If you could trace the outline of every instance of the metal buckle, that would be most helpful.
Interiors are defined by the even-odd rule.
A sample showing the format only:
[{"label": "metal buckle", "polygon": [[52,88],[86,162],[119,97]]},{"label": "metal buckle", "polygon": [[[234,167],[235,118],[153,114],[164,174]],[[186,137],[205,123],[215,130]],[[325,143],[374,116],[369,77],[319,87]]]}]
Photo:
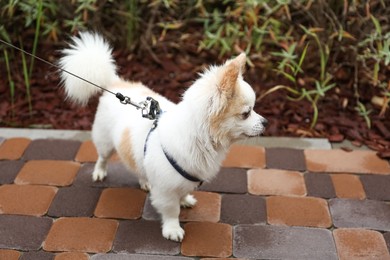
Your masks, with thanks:
[{"label": "metal buckle", "polygon": [[147,118],[151,120],[155,120],[156,119],[160,116],[161,112],[161,110],[158,101],[152,98],[153,97],[148,97],[147,96],[146,101],[139,103],[141,104],[145,107],[142,108],[142,117]]}]

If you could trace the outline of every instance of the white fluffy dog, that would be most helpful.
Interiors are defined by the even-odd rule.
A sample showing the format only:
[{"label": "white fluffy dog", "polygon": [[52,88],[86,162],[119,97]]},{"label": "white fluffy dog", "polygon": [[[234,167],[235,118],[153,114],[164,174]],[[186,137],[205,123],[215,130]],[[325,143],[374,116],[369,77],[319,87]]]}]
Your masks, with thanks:
[{"label": "white fluffy dog", "polygon": [[[162,216],[162,234],[165,238],[180,242],[184,236],[184,232],[179,223],[180,206],[193,207],[197,200],[190,194],[203,181],[209,181],[215,177],[231,144],[242,139],[259,136],[263,132],[267,121],[253,110],[255,102],[255,94],[251,87],[242,77],[246,62],[246,55],[242,54],[220,66],[210,66],[193,84],[184,94],[181,102],[175,104],[146,87],[142,83],[125,81],[118,76],[108,43],[98,34],[84,32],[78,37],[72,37],[73,44],[67,49],[63,50],[63,56],[59,62],[60,67],[115,93],[119,92],[133,100],[142,101],[149,96],[158,101],[163,112],[159,118],[156,128],[152,130],[153,121],[141,117],[140,111],[131,106],[123,105],[110,93],[103,93],[100,99],[92,130],[92,137],[99,155],[92,177],[94,181],[102,181],[107,174],[107,161],[115,150],[128,168],[137,173],[141,188],[150,192],[151,203]],[[63,71],[61,75],[68,98],[79,104],[86,104],[89,98],[102,90]]]}]

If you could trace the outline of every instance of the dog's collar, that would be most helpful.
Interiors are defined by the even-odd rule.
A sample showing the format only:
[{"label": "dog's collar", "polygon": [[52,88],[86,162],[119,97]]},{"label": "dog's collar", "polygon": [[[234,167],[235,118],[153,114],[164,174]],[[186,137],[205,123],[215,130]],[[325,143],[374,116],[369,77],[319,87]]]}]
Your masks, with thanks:
[{"label": "dog's collar", "polygon": [[[172,156],[167,153],[163,146],[161,146],[164,153],[168,161],[175,170],[182,176],[186,179],[193,182],[198,182],[200,183],[199,186],[203,183],[203,181],[196,177],[190,174],[182,168]],[[144,146],[144,156],[146,155],[147,149],[147,145],[149,138],[150,134],[157,128],[158,124],[158,119],[156,119],[146,138]]]}]

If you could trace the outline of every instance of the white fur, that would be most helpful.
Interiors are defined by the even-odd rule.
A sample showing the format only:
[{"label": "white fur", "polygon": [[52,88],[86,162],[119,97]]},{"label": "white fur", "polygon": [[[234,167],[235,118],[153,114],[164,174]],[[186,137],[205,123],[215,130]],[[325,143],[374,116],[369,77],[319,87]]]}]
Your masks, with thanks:
[{"label": "white fur", "polygon": [[[182,241],[185,232],[180,226],[179,220],[180,206],[193,207],[197,200],[190,193],[200,184],[185,179],[170,165],[163,152],[162,147],[188,172],[202,180],[209,181],[215,177],[231,143],[252,136],[259,136],[263,131],[266,120],[252,110],[255,102],[255,95],[251,87],[243,80],[241,75],[245,62],[245,55],[243,54],[221,66],[215,66],[204,72],[201,76],[185,93],[182,101],[176,105],[139,83],[127,82],[118,77],[108,44],[97,34],[82,33],[79,38],[73,38],[74,43],[64,54],[59,63],[61,67],[93,82],[104,86],[114,92],[119,92],[135,101],[143,101],[147,96],[151,96],[159,101],[161,108],[165,111],[159,119],[157,128],[151,133],[147,143],[147,152],[144,156],[144,144],[153,122],[141,117],[140,111],[131,106],[121,104],[111,93],[105,93],[101,96],[92,131],[92,137],[99,155],[93,174],[93,181],[102,181],[107,174],[107,161],[115,149],[126,165],[138,174],[141,189],[150,190],[152,204],[162,216],[162,232],[164,237],[176,241]],[[81,104],[85,104],[91,96],[98,93],[96,88],[61,71],[61,75],[68,98]],[[124,134],[127,130],[130,148],[123,152]],[[223,80],[233,74],[231,82],[222,86]],[[249,109],[250,115],[247,119],[243,119],[241,114]],[[229,90],[236,88],[233,97]],[[236,104],[231,100],[242,100]],[[217,125],[211,123],[214,118]],[[127,158],[131,155],[133,162]]]}]

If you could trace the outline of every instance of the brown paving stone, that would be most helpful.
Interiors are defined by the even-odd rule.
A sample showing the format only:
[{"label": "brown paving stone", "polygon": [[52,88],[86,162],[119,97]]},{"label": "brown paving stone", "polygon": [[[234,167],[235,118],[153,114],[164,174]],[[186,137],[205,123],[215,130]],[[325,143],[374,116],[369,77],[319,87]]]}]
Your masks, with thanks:
[{"label": "brown paving stone", "polygon": [[98,157],[97,151],[95,146],[91,140],[89,140],[82,143],[75,157],[75,161],[82,162],[96,162]]},{"label": "brown paving stone", "polygon": [[218,174],[215,179],[214,179],[209,183],[203,183],[199,188],[199,190],[204,191],[218,192],[229,193],[247,193],[247,170],[239,168],[222,168]]},{"label": "brown paving stone", "polygon": [[265,149],[262,147],[251,146],[237,145],[232,145],[230,150],[223,163],[222,164],[223,167],[227,167],[248,168],[265,168]]},{"label": "brown paving stone", "polygon": [[199,256],[222,257],[227,257],[231,256],[232,252],[232,228],[230,225],[218,223],[195,222],[193,223],[187,223],[184,228],[185,230],[185,237],[182,243],[181,250],[182,254],[186,256]]},{"label": "brown paving stone", "polygon": [[268,223],[275,225],[301,226],[312,227],[318,227],[327,228],[331,226],[332,224],[328,207],[327,201],[320,198],[306,197],[302,198],[296,197],[288,197],[277,196],[273,197],[268,197],[266,201],[267,203],[267,211]]},{"label": "brown paving stone", "polygon": [[15,160],[20,159],[28,146],[30,144],[31,140],[27,138],[12,138],[5,140],[0,146],[0,160]]},{"label": "brown paving stone", "polygon": [[14,182],[14,180],[22,167],[23,167],[24,163],[23,161],[0,161],[0,184],[10,184]]},{"label": "brown paving stone", "polygon": [[336,197],[336,196],[331,177],[327,174],[322,173],[322,174],[307,173],[304,176],[305,181],[307,190],[307,196],[315,197],[328,198],[332,198]]},{"label": "brown paving stone", "polygon": [[32,141],[25,151],[23,158],[26,160],[74,160],[75,156],[79,149],[81,142],[77,141],[70,140],[50,139],[37,139]]},{"label": "brown paving stone", "polygon": [[390,185],[390,176],[388,175],[384,176],[374,175],[361,175],[360,179],[363,185],[366,195],[368,199],[379,200],[383,200],[390,201],[390,193],[389,189]]},{"label": "brown paving stone", "polygon": [[0,215],[0,247],[6,249],[15,249],[24,251],[29,250],[38,250],[41,246],[50,228],[52,223],[52,219],[44,217],[40,217],[8,215]]},{"label": "brown paving stone", "polygon": [[331,199],[329,202],[330,210],[332,217],[334,225],[339,228],[365,228],[384,231],[390,231],[390,205],[384,202],[379,201],[367,200],[339,199]]},{"label": "brown paving stone", "polygon": [[92,182],[92,173],[94,168],[94,164],[88,163],[83,164],[80,169],[72,185],[78,186],[103,187],[101,188],[108,187],[128,187],[139,188],[138,179],[134,173],[129,172],[123,164],[119,162],[109,162],[108,165],[108,171],[107,169],[108,174],[106,178],[102,181]]},{"label": "brown paving stone", "polygon": [[[198,221],[217,222],[220,220],[221,210],[221,196],[216,193],[196,191],[193,194],[197,200],[197,204],[192,208],[187,209],[183,208],[181,210],[180,216],[180,221],[186,222],[191,221]],[[159,215],[151,204],[149,197],[145,204],[142,217],[147,220],[159,220],[160,216]]]},{"label": "brown paving stone", "polygon": [[304,179],[302,174],[298,172],[292,171],[279,170],[267,169],[253,169],[248,171],[248,189],[249,193],[256,195],[277,195],[300,196],[306,196],[306,189]]},{"label": "brown paving stone", "polygon": [[5,249],[0,249],[0,259],[9,260],[18,260],[21,254],[21,253],[15,250]]},{"label": "brown paving stone", "polygon": [[114,252],[128,253],[147,254],[174,255],[180,254],[180,244],[166,239],[162,236],[161,231],[161,223],[158,221],[147,221],[141,220],[139,221],[121,221],[119,225],[116,237],[114,241],[113,248]]},{"label": "brown paving stone", "polygon": [[103,218],[109,218],[132,219],[137,219],[141,217],[146,197],[146,193],[142,190],[130,188],[106,188],[102,193],[99,200],[94,213],[95,216]]},{"label": "brown paving stone", "polygon": [[41,186],[35,185],[16,185],[9,184],[0,186],[0,214],[14,214],[23,215],[40,216],[45,215],[57,191],[56,187]]},{"label": "brown paving stone", "polygon": [[322,259],[326,260],[333,259],[337,259],[337,255],[331,231],[326,229],[297,227],[271,226],[269,225],[239,225],[234,228],[233,256],[248,259]]},{"label": "brown paving stone", "polygon": [[302,150],[287,148],[266,148],[265,154],[266,156],[266,167],[270,169],[279,169],[297,171],[306,171],[306,166],[304,154]]},{"label": "brown paving stone", "polygon": [[66,186],[71,185],[80,167],[80,164],[75,162],[70,161],[42,160],[33,160],[25,163],[15,180],[15,184],[39,184],[43,185]]},{"label": "brown paving stone", "polygon": [[62,252],[64,253],[60,253],[55,256],[54,260],[88,260],[89,258],[88,254],[79,252]]},{"label": "brown paving stone", "polygon": [[339,198],[362,199],[366,198],[365,192],[358,176],[349,174],[333,174],[331,177],[334,185],[336,196]]},{"label": "brown paving stone", "polygon": [[226,194],[222,196],[221,218],[221,222],[233,225],[240,224],[262,224],[266,223],[266,217],[267,219],[266,210],[266,204],[264,199],[258,196],[246,195],[230,194]]},{"label": "brown paving stone", "polygon": [[61,218],[56,220],[51,228],[43,246],[44,251],[70,251],[94,253],[107,252],[111,250],[112,245],[118,225],[118,222],[114,220],[87,218]]},{"label": "brown paving stone", "polygon": [[336,245],[339,257],[340,260],[359,259],[374,259],[389,260],[390,256],[386,246],[386,244],[382,234],[376,231],[361,229],[337,229],[333,231],[333,232]]},{"label": "brown paving stone", "polygon": [[335,172],[369,174],[390,174],[390,164],[385,160],[379,158],[374,151],[356,150],[349,152],[342,150],[314,150],[308,149],[304,151],[306,159],[307,169],[313,172]]},{"label": "brown paving stone", "polygon": [[48,211],[48,216],[59,217],[92,217],[99,198],[101,193],[101,189],[88,187],[76,187],[72,186],[70,187],[60,188],[57,193]]},{"label": "brown paving stone", "polygon": [[196,191],[192,193],[197,200],[197,204],[192,208],[182,208],[179,216],[180,220],[185,222],[192,221],[218,222],[220,220],[221,204],[221,196],[216,193]]}]

